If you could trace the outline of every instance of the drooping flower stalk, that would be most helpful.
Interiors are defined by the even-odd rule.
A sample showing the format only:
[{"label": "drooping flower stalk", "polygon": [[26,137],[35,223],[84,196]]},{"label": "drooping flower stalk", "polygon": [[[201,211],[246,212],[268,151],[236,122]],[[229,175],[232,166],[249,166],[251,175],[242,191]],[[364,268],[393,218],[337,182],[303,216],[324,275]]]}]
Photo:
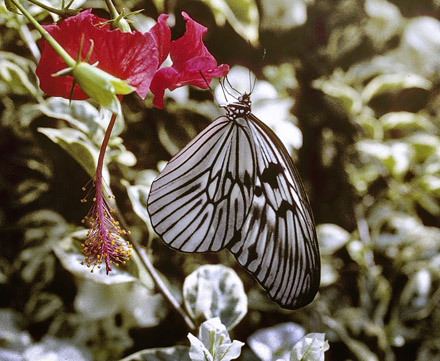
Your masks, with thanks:
[{"label": "drooping flower stalk", "polygon": [[[107,275],[112,269],[112,264],[119,268],[120,263],[124,265],[132,256],[132,245],[121,237],[130,232],[126,232],[113,217],[114,210],[107,199],[114,199],[114,195],[108,194],[102,176],[105,152],[117,115],[113,114],[105,134],[100,150],[94,183],[94,188],[95,194],[93,200],[94,203],[87,216],[83,219],[83,223],[87,223],[89,227],[86,240],[82,245],[82,251],[85,255],[85,262],[88,267],[92,267],[92,271],[96,265],[99,269],[104,261]],[[82,200],[83,203],[87,201],[87,196],[92,192],[92,188],[87,195]],[[85,186],[82,190],[86,190]]]}]

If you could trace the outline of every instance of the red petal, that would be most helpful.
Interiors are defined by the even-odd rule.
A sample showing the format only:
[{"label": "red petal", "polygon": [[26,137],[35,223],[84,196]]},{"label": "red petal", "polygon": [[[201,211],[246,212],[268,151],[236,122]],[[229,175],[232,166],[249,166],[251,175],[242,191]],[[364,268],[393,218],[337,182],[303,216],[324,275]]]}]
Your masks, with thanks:
[{"label": "red petal", "polygon": [[[84,59],[88,52],[91,45],[90,39],[94,41],[94,47],[88,63],[92,64],[96,63],[99,68],[117,77],[128,81],[142,98],[146,96],[153,76],[159,64],[158,60],[159,54],[154,36],[149,33],[142,34],[138,32],[122,32],[118,29],[111,31],[108,24],[97,25],[106,21],[92,14],[90,10],[86,10],[75,16],[60,22],[56,25],[45,26],[45,28],[73,58],[77,58],[82,36],[84,36],[81,58]],[[36,70],[41,89],[49,95],[68,98],[72,82],[72,76],[52,78],[54,73],[67,67],[62,60],[50,46],[44,40],[40,42],[42,49],[42,56]],[[85,99],[89,97],[76,84],[72,99]]]},{"label": "red petal", "polygon": [[170,56],[173,61],[173,66],[169,68],[160,69],[156,74],[151,84],[151,91],[154,95],[153,104],[159,108],[163,108],[163,96],[166,88],[172,90],[188,84],[203,88],[207,88],[213,77],[220,77],[225,76],[229,70],[229,65],[224,65],[217,66],[217,61],[209,52],[203,43],[202,38],[206,32],[207,28],[191,19],[184,11],[181,15],[187,20],[185,33],[181,38],[171,42],[170,51]]},{"label": "red petal", "polygon": [[184,66],[185,62],[196,57],[203,56],[211,57],[214,59],[203,43],[202,38],[207,31],[207,28],[191,19],[185,12],[182,12],[182,16],[186,21],[186,32],[182,37],[172,42],[171,43],[170,56],[173,63],[173,67],[180,69]]},{"label": "red petal", "polygon": [[163,107],[163,98],[165,89],[173,87],[173,89],[177,88],[172,86],[178,82],[179,75],[177,71],[173,67],[163,68],[158,70],[155,75],[151,84],[150,90],[154,94],[153,103],[157,108],[162,109]]},{"label": "red petal", "polygon": [[158,19],[156,24],[151,28],[150,32],[153,36],[155,38],[158,49],[159,63],[159,67],[167,57],[170,51],[171,32],[166,22],[169,15],[161,14]]}]

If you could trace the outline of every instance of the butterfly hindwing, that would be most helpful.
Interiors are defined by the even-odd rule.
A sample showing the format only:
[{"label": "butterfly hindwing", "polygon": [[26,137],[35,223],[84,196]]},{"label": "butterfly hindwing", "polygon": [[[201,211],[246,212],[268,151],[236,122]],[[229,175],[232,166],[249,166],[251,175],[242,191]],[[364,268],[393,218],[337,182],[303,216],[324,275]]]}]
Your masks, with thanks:
[{"label": "butterfly hindwing", "polygon": [[256,175],[254,187],[254,196],[250,211],[240,234],[240,241],[236,241],[228,247],[236,257],[239,263],[255,276],[260,283],[268,292],[271,298],[284,307],[293,309],[301,307],[312,301],[319,287],[320,272],[319,251],[314,223],[308,201],[299,176],[287,151],[274,133],[253,115],[248,115],[248,122],[255,142],[256,162]]}]

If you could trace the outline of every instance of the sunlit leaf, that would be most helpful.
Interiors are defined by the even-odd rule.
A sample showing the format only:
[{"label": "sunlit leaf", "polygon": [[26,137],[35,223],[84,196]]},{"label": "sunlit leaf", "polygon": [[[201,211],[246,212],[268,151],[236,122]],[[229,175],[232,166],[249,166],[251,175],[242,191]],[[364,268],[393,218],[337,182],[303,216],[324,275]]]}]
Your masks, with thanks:
[{"label": "sunlit leaf", "polygon": [[347,114],[355,115],[361,112],[362,106],[362,100],[361,96],[358,91],[357,91],[343,82],[336,79],[331,79],[327,80],[323,79],[319,79],[313,82],[313,86],[329,96],[339,100],[344,109]]},{"label": "sunlit leaf", "polygon": [[[95,133],[100,129],[102,129],[102,118],[99,111],[92,105],[88,102],[84,101],[74,101],[68,102],[70,100],[59,97],[49,97],[44,102],[37,105],[34,107],[49,117],[57,119],[61,119],[65,121],[74,128],[75,128],[90,136]],[[103,129],[98,135],[103,136]]]},{"label": "sunlit leaf", "polygon": [[39,94],[34,82],[29,79],[29,70],[34,71],[35,65],[27,59],[21,57],[15,54],[0,51],[0,82],[6,83],[11,93],[24,95],[28,94],[32,95],[38,99]]},{"label": "sunlit leaf", "polygon": [[207,0],[207,2],[212,9],[218,25],[221,26],[227,21],[241,37],[255,45],[258,43],[258,31],[259,17],[257,5],[254,0],[223,0],[217,1],[211,0]]},{"label": "sunlit leaf", "polygon": [[204,321],[215,317],[219,317],[224,325],[229,329],[231,329],[240,322],[247,312],[247,299],[242,282],[235,272],[230,268],[220,265],[204,265],[186,277],[183,287],[183,293],[185,306],[192,318],[196,320],[200,323]]},{"label": "sunlit leaf", "polygon": [[399,131],[403,134],[410,134],[413,132],[420,130],[425,130],[429,132],[434,131],[435,127],[425,116],[413,113],[407,112],[392,112],[384,115],[378,120],[382,125],[385,131]]},{"label": "sunlit leaf", "polygon": [[320,251],[323,255],[326,254],[332,254],[347,243],[350,238],[350,234],[345,230],[339,226],[335,224],[321,224],[317,226],[317,231],[320,247]]},{"label": "sunlit leaf", "polygon": [[396,92],[404,89],[413,88],[418,88],[426,90],[430,89],[432,85],[430,81],[416,74],[406,73],[398,73],[396,74],[386,74],[380,75],[376,77],[367,84],[362,93],[362,97],[364,102],[368,103],[372,98],[388,92]]},{"label": "sunlit leaf", "polygon": [[289,1],[281,0],[261,0],[262,15],[261,26],[264,30],[277,31],[284,31],[303,25],[307,19],[307,4],[313,2],[309,0],[293,0]]},{"label": "sunlit leaf", "polygon": [[305,335],[305,331],[303,327],[294,323],[291,322],[287,323],[279,324],[272,327],[259,330],[249,336],[248,341],[249,346],[256,355],[263,361],[274,361],[279,359],[288,360],[290,356],[293,346]]},{"label": "sunlit leaf", "polygon": [[91,355],[87,349],[79,347],[72,342],[60,339],[47,335],[40,341],[27,348],[23,354],[24,360],[64,360],[87,361],[91,361]]},{"label": "sunlit leaf", "polygon": [[364,5],[366,13],[369,17],[366,28],[366,32],[373,42],[377,43],[377,45],[382,46],[395,35],[397,34],[401,27],[402,17],[397,6],[385,0],[367,0]]},{"label": "sunlit leaf", "polygon": [[[39,128],[38,130],[45,135],[55,143],[59,145],[73,157],[92,178],[95,174],[98,160],[99,151],[84,135],[84,134],[77,130],[68,128],[57,129],[51,128]],[[110,178],[108,170],[105,165],[103,168],[103,176],[106,183],[110,185]]]},{"label": "sunlit leaf", "polygon": [[325,334],[321,333],[310,333],[303,337],[293,348],[291,356],[289,361],[324,361],[324,353],[329,349],[329,345],[327,340],[325,340]]}]

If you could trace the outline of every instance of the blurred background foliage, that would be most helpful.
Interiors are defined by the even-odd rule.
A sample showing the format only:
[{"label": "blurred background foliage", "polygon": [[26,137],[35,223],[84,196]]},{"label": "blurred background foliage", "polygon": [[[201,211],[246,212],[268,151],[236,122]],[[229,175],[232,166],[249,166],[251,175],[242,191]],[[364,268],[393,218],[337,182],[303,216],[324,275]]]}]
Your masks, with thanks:
[{"label": "blurred background foliage", "polygon": [[[217,59],[234,67],[230,79],[243,91],[249,91],[250,70],[258,78],[253,96],[255,114],[277,131],[295,159],[309,195],[318,228],[323,265],[321,290],[313,303],[302,310],[287,313],[271,302],[252,278],[240,268],[228,253],[185,255],[169,250],[153,235],[145,209],[148,188],[159,167],[222,112],[223,95],[216,89],[214,102],[211,92],[186,88],[169,93],[163,110],[154,109],[149,96],[144,102],[134,95],[126,96],[123,102],[124,119],[120,119],[107,154],[107,179],[134,238],[147,247],[151,258],[177,297],[181,299],[183,280],[200,265],[221,263],[234,269],[243,281],[248,300],[248,313],[232,331],[231,338],[247,342],[241,360],[277,360],[306,332],[325,332],[330,345],[326,360],[405,360],[440,361],[440,139],[439,134],[440,0],[218,0],[128,0],[115,3],[131,10],[145,10],[132,18],[134,27],[146,32],[161,12],[170,13],[174,39],[184,33],[183,10],[209,29],[204,42]],[[0,1],[0,226],[2,230],[0,260],[0,359],[11,360],[60,360],[117,360],[142,349],[187,344],[185,324],[156,291],[150,278],[134,263],[108,278],[80,266],[79,240],[85,237],[80,221],[89,209],[80,203],[82,186],[91,178],[105,127],[96,104],[47,97],[40,91],[34,71],[39,54],[35,41],[39,36],[21,16],[8,12]],[[108,17],[103,0],[74,0],[73,7],[92,8],[99,16]],[[43,24],[57,19],[39,8],[22,1]],[[261,352],[263,340],[273,340],[268,350]],[[60,7],[58,0],[46,0],[47,4]]]}]

